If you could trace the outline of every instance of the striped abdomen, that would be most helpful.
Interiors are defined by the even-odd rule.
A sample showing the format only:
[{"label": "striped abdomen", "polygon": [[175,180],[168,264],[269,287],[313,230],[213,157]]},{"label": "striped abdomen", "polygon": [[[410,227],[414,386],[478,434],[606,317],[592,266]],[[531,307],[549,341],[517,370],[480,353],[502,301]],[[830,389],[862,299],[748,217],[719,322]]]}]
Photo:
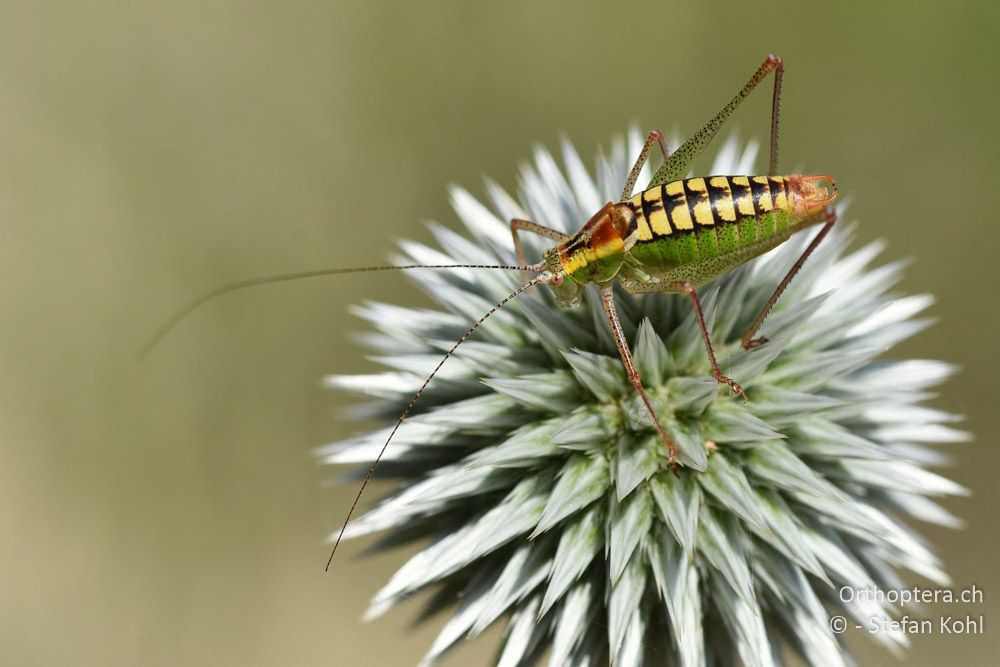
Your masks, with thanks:
[{"label": "striped abdomen", "polygon": [[[626,202],[635,212],[635,219],[629,229],[630,254],[652,274],[692,274],[679,278],[693,282],[703,282],[780,243],[809,220],[812,207],[803,207],[802,176],[710,176],[674,181],[638,194]],[[674,271],[687,266],[685,271]]]},{"label": "striped abdomen", "polygon": [[681,235],[702,229],[735,224],[745,217],[759,217],[764,213],[792,210],[792,201],[789,195],[787,178],[779,176],[714,176],[705,178],[694,178],[671,182],[640,193],[628,201],[637,213],[634,228],[637,242],[649,241],[663,236]]}]

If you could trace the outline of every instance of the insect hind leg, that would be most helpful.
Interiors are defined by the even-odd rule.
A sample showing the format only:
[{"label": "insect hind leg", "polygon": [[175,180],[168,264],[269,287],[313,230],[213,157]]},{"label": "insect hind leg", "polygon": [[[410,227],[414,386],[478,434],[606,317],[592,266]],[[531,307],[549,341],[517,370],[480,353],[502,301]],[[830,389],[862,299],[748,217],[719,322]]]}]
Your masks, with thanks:
[{"label": "insect hind leg", "polygon": [[753,90],[769,73],[775,72],[772,100],[769,174],[774,175],[777,168],[778,132],[781,88],[783,75],[783,62],[781,58],[772,54],[765,59],[752,76],[736,95],[709,121],[700,130],[685,141],[657,171],[647,187],[652,187],[683,178],[687,172],[692,161],[702,152],[725,122]]},{"label": "insect hind leg", "polygon": [[746,333],[742,338],[742,347],[746,350],[754,349],[768,342],[767,337],[754,337],[773,307],[789,284],[802,267],[806,261],[837,221],[837,214],[835,210],[829,208],[824,214],[823,219],[825,223],[816,236],[810,243],[779,284]]}]

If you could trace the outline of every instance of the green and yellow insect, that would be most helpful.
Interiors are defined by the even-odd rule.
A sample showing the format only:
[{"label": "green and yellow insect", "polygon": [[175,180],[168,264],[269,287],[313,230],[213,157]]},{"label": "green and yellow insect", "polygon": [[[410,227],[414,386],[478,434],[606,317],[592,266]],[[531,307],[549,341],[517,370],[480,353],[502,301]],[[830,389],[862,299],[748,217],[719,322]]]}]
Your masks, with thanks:
[{"label": "green and yellow insect", "polygon": [[[767,341],[754,335],[786,287],[837,220],[831,205],[838,195],[834,179],[825,175],[777,175],[778,119],[783,66],[781,58],[769,55],[741,90],[701,129],[670,154],[660,132],[651,131],[628,176],[619,201],[606,203],[574,234],[568,235],[532,221],[511,219],[510,228],[519,261],[518,266],[465,264],[388,266],[323,270],[266,277],[223,286],[190,303],[160,329],[143,352],[148,351],[173,325],[200,304],[219,294],[258,284],[314,276],[367,271],[430,268],[479,268],[523,271],[527,281],[477,320],[438,363],[402,412],[363,481],[332,550],[331,560],[360,498],[390,442],[440,368],[491,315],[525,291],[540,284],[549,286],[562,304],[574,305],[587,284],[598,287],[608,322],[629,379],[643,401],[668,451],[668,464],[676,470],[676,447],[650,403],[621,326],[614,300],[613,285],[619,284],[630,293],[661,292],[685,293],[692,300],[715,379],[746,399],[741,386],[720,372],[696,289],[781,244],[795,233],[818,224],[821,229],[787,273],[743,337],[742,346],[749,351]],[[745,98],[772,71],[774,75],[771,121],[769,170],[763,175],[719,175],[685,178],[691,164]],[[535,265],[526,262],[519,232],[530,232],[557,241]],[[659,146],[665,160],[643,192],[633,194],[635,183],[653,145]]]},{"label": "green and yellow insect", "polygon": [[[670,155],[659,131],[651,131],[628,177],[619,202],[606,204],[577,232],[570,236],[526,220],[511,220],[510,227],[521,264],[526,263],[518,231],[528,231],[557,240],[559,244],[546,251],[542,262],[527,268],[540,274],[527,284],[543,283],[551,286],[562,303],[574,304],[587,284],[598,286],[608,321],[630,381],[642,399],[668,449],[670,466],[675,466],[676,449],[650,403],[620,324],[612,293],[615,282],[631,293],[658,292],[686,293],[692,300],[715,378],[746,398],[741,386],[721,373],[708,332],[696,288],[779,245],[797,232],[822,222],[823,228],[786,275],[742,339],[743,347],[749,350],[767,341],[753,336],[789,282],[837,219],[831,206],[838,193],[834,179],[825,175],[776,175],[779,104],[783,64],[779,57],[770,55],[740,91],[712,120]],[[694,158],[706,147],[727,118],[764,78],[774,71],[769,171],[767,175],[682,178]],[[660,146],[665,161],[644,191],[632,196],[635,182],[653,144]]]}]

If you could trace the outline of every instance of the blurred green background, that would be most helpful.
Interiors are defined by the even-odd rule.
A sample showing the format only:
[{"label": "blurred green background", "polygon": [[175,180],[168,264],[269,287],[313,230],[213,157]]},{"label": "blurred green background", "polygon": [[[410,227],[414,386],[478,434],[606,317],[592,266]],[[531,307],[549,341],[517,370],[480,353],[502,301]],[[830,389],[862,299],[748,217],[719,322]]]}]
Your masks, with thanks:
[{"label": "blurred green background", "polygon": [[[219,283],[268,273],[383,261],[397,236],[428,239],[422,220],[453,222],[445,187],[454,181],[480,194],[483,174],[513,189],[517,166],[537,142],[554,148],[562,131],[588,156],[629,124],[691,132],[729,98],[770,50],[786,58],[782,163],[835,173],[852,202],[849,219],[861,220],[860,240],[889,239],[888,259],[914,257],[903,290],[936,293],[938,324],[897,353],[953,361],[964,368],[933,404],[966,414],[977,441],[954,447],[956,466],[947,474],[974,489],[974,497],[946,503],[969,523],[961,532],[920,528],[939,549],[957,584],[984,588],[985,636],[915,638],[908,665],[988,664],[1000,646],[998,493],[995,268],[1000,226],[995,217],[1000,11],[993,4],[909,2],[684,4],[654,3],[586,4],[402,2],[12,2],[0,4],[0,357],[0,577],[0,663],[7,665],[413,664],[434,635],[435,624],[411,630],[416,604],[369,625],[360,622],[361,609],[406,553],[359,558],[361,543],[350,543],[326,576],[324,535],[339,525],[354,487],[330,489],[310,450],[358,429],[338,416],[344,397],[319,389],[325,373],[370,370],[350,336],[363,328],[345,309],[365,297],[414,303],[407,281],[397,274],[328,279],[261,288],[220,299],[187,321],[141,366],[132,357],[145,336],[179,303]],[[766,134],[767,93],[759,93],[736,118],[744,136]],[[492,655],[497,632],[454,653],[448,665],[479,664]],[[863,664],[897,664],[863,637],[853,636]]]}]

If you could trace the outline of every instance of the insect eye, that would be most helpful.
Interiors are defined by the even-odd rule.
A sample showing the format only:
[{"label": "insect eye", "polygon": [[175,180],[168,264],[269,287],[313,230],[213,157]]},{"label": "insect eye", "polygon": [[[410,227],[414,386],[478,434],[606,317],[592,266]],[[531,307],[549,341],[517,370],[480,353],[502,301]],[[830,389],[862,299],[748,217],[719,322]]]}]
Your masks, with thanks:
[{"label": "insect eye", "polygon": [[558,287],[562,285],[564,281],[564,278],[562,274],[556,274],[552,276],[550,283],[552,285]]}]

